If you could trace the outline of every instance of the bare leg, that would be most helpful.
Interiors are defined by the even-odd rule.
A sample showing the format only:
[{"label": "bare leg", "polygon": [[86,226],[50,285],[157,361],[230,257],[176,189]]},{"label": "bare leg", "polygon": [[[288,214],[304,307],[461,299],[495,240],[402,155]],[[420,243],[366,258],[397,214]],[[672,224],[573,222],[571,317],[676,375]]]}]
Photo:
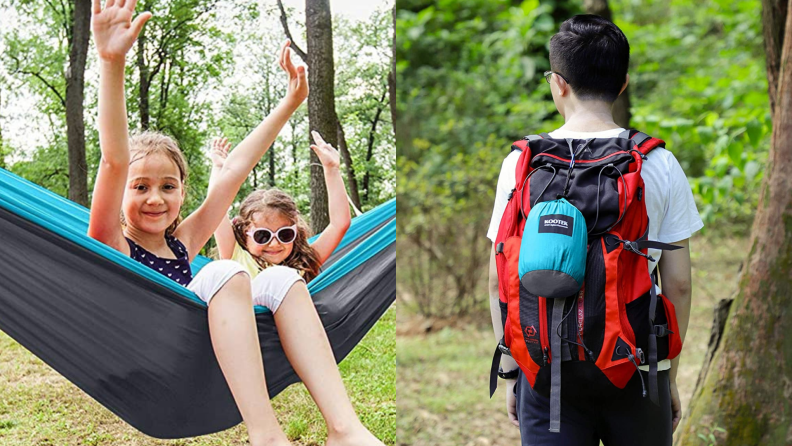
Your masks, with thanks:
[{"label": "bare leg", "polygon": [[247,428],[252,446],[275,445],[289,445],[290,443],[277,422],[267,390],[252,305],[250,280],[247,275],[237,273],[212,299],[208,308],[210,334],[215,354]]},{"label": "bare leg", "polygon": [[327,445],[337,446],[348,445],[362,446],[367,445],[384,445],[365,428],[359,420],[348,397],[323,326],[304,283],[298,281],[291,288],[274,315],[277,328],[285,352],[289,361],[306,386],[321,412],[328,426],[328,438]]}]

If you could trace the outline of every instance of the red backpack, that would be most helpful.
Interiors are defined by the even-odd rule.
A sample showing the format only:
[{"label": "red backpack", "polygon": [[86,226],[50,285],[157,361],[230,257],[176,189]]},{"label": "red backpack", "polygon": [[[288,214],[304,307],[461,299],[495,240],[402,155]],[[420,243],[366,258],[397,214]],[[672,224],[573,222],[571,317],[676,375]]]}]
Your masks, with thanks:
[{"label": "red backpack", "polygon": [[[521,151],[516,170],[516,186],[510,193],[495,242],[495,249],[501,310],[504,334],[493,359],[490,386],[491,396],[497,384],[496,374],[501,354],[512,355],[534,390],[550,397],[551,431],[558,432],[560,425],[560,373],[562,361],[589,361],[595,363],[594,373],[603,373],[614,386],[623,389],[641,364],[649,364],[649,394],[652,401],[658,404],[657,361],[676,357],[682,348],[674,307],[666,297],[655,293],[656,275],[649,273],[647,248],[671,250],[681,247],[647,240],[649,223],[644,198],[644,184],[641,174],[642,163],[651,149],[664,146],[664,141],[630,129],[616,138],[574,139],[552,139],[546,134],[530,136],[513,144],[512,149]],[[521,283],[517,268],[521,242],[527,214],[538,203],[555,199],[564,197],[580,210],[587,223],[588,237],[585,278],[581,292],[567,298],[551,299],[531,294]],[[648,394],[641,378],[644,397]]]}]

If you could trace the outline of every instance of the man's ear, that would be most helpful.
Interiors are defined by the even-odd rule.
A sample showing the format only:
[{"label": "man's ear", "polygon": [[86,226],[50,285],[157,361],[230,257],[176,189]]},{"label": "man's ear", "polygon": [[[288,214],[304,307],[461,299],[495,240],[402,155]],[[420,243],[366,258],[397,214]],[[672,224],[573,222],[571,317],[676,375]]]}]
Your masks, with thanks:
[{"label": "man's ear", "polygon": [[625,81],[619,93],[619,95],[621,95],[627,87],[629,82],[629,73],[627,73],[625,79]]},{"label": "man's ear", "polygon": [[555,76],[556,83],[559,91],[558,92],[561,97],[563,97],[568,95],[570,91],[570,87],[566,80],[557,74],[554,73],[553,76]]}]

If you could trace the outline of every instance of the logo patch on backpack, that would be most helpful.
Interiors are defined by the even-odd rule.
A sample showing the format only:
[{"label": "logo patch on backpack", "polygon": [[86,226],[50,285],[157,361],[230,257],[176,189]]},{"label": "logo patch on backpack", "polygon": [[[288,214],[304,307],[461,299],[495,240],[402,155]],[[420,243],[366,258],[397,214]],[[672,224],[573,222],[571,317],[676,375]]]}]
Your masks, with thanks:
[{"label": "logo patch on backpack", "polygon": [[549,214],[541,217],[538,232],[541,233],[556,233],[566,235],[571,237],[573,233],[574,220],[571,216],[560,214]]},{"label": "logo patch on backpack", "polygon": [[538,344],[540,342],[537,338],[537,334],[538,334],[534,326],[533,325],[525,328],[524,331],[527,338],[527,342]]}]

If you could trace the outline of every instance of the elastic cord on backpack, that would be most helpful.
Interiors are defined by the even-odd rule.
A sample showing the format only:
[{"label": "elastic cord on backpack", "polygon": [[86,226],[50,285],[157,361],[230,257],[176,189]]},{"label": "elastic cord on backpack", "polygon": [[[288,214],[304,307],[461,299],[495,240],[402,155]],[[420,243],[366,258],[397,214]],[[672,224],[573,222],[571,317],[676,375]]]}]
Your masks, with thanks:
[{"label": "elastic cord on backpack", "polygon": [[562,340],[575,345],[582,347],[586,355],[592,361],[594,361],[594,355],[592,351],[587,348],[583,340],[578,324],[576,324],[576,330],[577,338],[580,339],[581,343],[577,343],[576,341],[566,338],[562,337],[560,329],[567,317],[572,313],[574,309],[574,304],[570,308],[570,309],[562,319],[560,323],[556,327],[556,333]]},{"label": "elastic cord on backpack", "polygon": [[[635,152],[644,160],[648,159],[647,158],[647,155],[644,154],[639,150],[635,148],[632,148],[627,151],[629,152]],[[630,141],[636,146],[637,148],[637,143],[633,142],[635,141]]]},{"label": "elastic cord on backpack", "polygon": [[625,356],[635,365],[636,369],[641,381],[642,385],[642,397],[646,398],[647,393],[643,377],[640,370],[639,366],[635,360],[635,356],[628,351],[626,355],[620,353],[621,345],[616,347],[615,352],[617,355],[621,355]]},{"label": "elastic cord on backpack", "polygon": [[548,163],[543,166],[539,166],[526,176],[521,189],[520,198],[520,210],[524,220],[528,218],[523,208],[523,201],[522,197],[524,193],[524,189],[529,179],[533,174],[539,170],[544,169],[552,169],[553,174],[552,176],[540,193],[533,204],[532,207],[536,206],[537,203],[543,194],[552,182],[554,179],[557,173],[556,169],[549,163]]},{"label": "elastic cord on backpack", "polygon": [[[627,188],[626,181],[620,171],[611,163],[601,168],[598,177],[598,181],[596,205],[596,216],[594,222],[588,232],[589,236],[597,236],[606,233],[620,223],[626,213],[627,205]],[[599,201],[601,185],[601,175],[606,168],[614,168],[619,175],[624,185],[624,203],[623,210],[620,214],[619,219],[613,224],[605,230],[599,233],[591,234],[595,227],[598,221],[599,215],[600,199]]]}]

